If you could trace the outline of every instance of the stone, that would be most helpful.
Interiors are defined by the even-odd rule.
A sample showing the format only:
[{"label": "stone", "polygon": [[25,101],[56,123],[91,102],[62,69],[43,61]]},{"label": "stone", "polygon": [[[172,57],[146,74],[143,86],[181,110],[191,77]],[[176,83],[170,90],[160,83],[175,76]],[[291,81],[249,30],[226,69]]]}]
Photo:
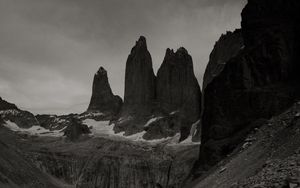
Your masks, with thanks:
[{"label": "stone", "polygon": [[156,88],[157,94],[157,102],[159,106],[164,112],[169,113],[176,111],[183,114],[184,118],[189,120],[193,123],[199,120],[200,114],[201,98],[201,94],[200,87],[196,78],[194,74],[192,57],[188,53],[188,52],[185,48],[181,47],[174,54],[174,50],[167,49],[164,60],[161,66],[158,71],[157,76],[156,82],[157,84]]},{"label": "stone", "polygon": [[112,116],[117,115],[120,111],[123,103],[121,97],[118,96],[113,94],[108,80],[107,72],[102,66],[94,76],[93,84],[92,95],[89,106],[87,110],[89,112],[96,112],[94,111],[100,112],[108,116]]},{"label": "stone", "polygon": [[83,124],[76,118],[72,118],[70,122],[71,122],[66,128],[64,131],[64,136],[66,136],[70,141],[74,141],[78,140],[81,135],[87,134],[91,133],[87,125]]},{"label": "stone", "polygon": [[241,49],[237,54],[229,59],[223,69],[206,87],[204,91],[204,108],[202,118],[202,138],[200,156],[200,161],[205,165],[212,166],[224,158],[238,145],[243,141],[248,133],[253,129],[253,122],[261,118],[269,119],[274,115],[278,114],[283,111],[291,105],[299,92],[297,85],[298,80],[296,72],[300,70],[298,66],[297,59],[299,59],[299,23],[299,1],[295,0],[288,1],[280,0],[273,1],[267,0],[262,1],[258,0],[250,0],[242,12],[242,33],[245,47]]},{"label": "stone", "polygon": [[208,84],[212,82],[213,79],[221,73],[225,66],[228,61],[233,57],[237,55],[240,51],[240,50],[244,48],[244,44],[241,29],[237,29],[233,32],[229,31],[225,34],[223,34],[215,44],[213,50],[210,55],[208,64],[207,65],[204,76],[203,85],[203,90],[205,89]]},{"label": "stone", "polygon": [[153,70],[152,63],[152,59],[150,54],[147,48],[146,39],[145,37],[141,36],[132,49],[130,55],[129,55],[126,63],[125,82],[124,105],[122,111],[122,115],[131,114],[146,114],[150,112],[155,99],[155,76]]}]

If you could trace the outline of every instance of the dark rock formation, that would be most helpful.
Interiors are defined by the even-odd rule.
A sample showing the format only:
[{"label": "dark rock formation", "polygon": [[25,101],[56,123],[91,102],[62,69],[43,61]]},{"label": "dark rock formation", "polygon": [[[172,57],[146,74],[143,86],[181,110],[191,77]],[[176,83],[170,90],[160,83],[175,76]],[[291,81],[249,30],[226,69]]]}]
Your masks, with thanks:
[{"label": "dark rock formation", "polygon": [[61,130],[70,125],[71,124],[71,120],[76,116],[77,116],[76,114],[62,115],[61,116],[55,115],[46,115],[42,114],[44,115],[36,115],[36,119],[37,119],[41,127],[43,127],[51,131],[56,130]]},{"label": "dark rock formation", "polygon": [[122,100],[119,96],[113,95],[110,85],[108,81],[107,72],[103,67],[100,67],[100,68],[94,77],[93,84],[92,95],[90,103],[88,108],[87,111],[92,112],[90,111],[95,111],[100,112],[106,115],[107,116],[111,115],[110,116],[118,114],[122,106]]},{"label": "dark rock formation", "polygon": [[12,109],[18,110],[17,106],[14,104],[8,102],[4,100],[0,97],[0,108],[1,112],[3,110],[14,110]]},{"label": "dark rock formation", "polygon": [[254,121],[263,118],[269,118],[289,107],[295,98],[295,92],[296,86],[293,84],[297,76],[294,72],[299,72],[297,61],[299,60],[299,23],[299,1],[295,0],[288,1],[280,0],[271,1],[269,0],[250,0],[242,13],[242,30],[245,48],[240,50],[237,55],[228,60],[224,68],[220,74],[214,78],[212,82],[208,84],[204,92],[204,108],[202,122],[202,142],[200,154],[200,162],[206,165],[213,165],[223,158],[237,146],[243,140],[245,136],[252,127]]},{"label": "dark rock formation", "polygon": [[228,32],[220,37],[220,38],[216,43],[213,50],[210,55],[209,61],[206,68],[204,76],[203,85],[203,92],[206,87],[214,78],[220,74],[225,66],[228,60],[237,55],[241,50],[244,46],[243,40],[242,33],[241,29],[238,29],[233,32]]},{"label": "dark rock formation", "polygon": [[80,136],[84,134],[88,134],[91,133],[87,125],[82,124],[80,120],[76,118],[72,118],[70,121],[70,124],[68,125],[64,131],[64,134],[68,139],[72,141],[76,141]]},{"label": "dark rock formation", "polygon": [[39,125],[39,123],[33,114],[27,111],[20,110],[16,105],[8,102],[0,98],[0,117],[5,121],[10,121],[16,123],[19,127],[24,128],[29,128],[35,125]]},{"label": "dark rock formation", "polygon": [[152,66],[152,59],[147,47],[146,41],[145,37],[141,36],[132,49],[130,55],[129,55],[126,63],[125,82],[124,107],[123,107],[122,114],[126,114],[147,113],[151,110],[151,105],[152,107],[155,97],[155,77]]},{"label": "dark rock formation", "polygon": [[194,74],[192,58],[188,53],[187,50],[181,47],[174,54],[173,50],[167,49],[165,57],[163,62],[157,73],[157,85],[156,89],[157,93],[157,100],[158,104],[163,111],[169,113],[176,111],[183,114],[184,118],[194,122],[198,120],[200,115],[201,95],[200,87],[196,78]]}]

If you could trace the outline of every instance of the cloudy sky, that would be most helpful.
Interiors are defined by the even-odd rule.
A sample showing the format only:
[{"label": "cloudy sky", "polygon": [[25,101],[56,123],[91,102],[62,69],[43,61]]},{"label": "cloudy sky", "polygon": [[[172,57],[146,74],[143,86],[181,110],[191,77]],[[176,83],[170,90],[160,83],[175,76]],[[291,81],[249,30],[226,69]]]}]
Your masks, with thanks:
[{"label": "cloudy sky", "polygon": [[193,57],[195,72],[200,83],[201,82],[205,67],[214,44],[221,34],[240,27],[240,13],[247,0],[0,0],[0,96],[5,99],[16,104],[20,107],[36,113],[57,113],[80,112],[86,109],[90,99],[93,75],[101,65],[108,70],[109,80],[114,93],[124,97],[124,76],[126,59],[132,47],[141,34],[147,38],[148,48],[152,56],[155,73],[162,62],[167,47],[176,49],[183,45]]}]

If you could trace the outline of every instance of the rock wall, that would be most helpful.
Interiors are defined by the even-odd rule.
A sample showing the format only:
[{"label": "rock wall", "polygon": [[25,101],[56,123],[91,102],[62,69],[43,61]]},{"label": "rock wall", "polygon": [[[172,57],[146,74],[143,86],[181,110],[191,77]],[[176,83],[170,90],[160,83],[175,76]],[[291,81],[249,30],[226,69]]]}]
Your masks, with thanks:
[{"label": "rock wall", "polygon": [[202,123],[202,142],[200,154],[200,163],[210,166],[221,160],[237,146],[253,126],[260,126],[254,123],[257,119],[268,118],[279,113],[291,105],[296,96],[296,86],[293,84],[297,75],[293,74],[297,66],[299,45],[298,34],[299,24],[299,1],[294,0],[290,1],[276,0],[277,1],[262,0],[249,0],[242,13],[242,31],[245,47],[239,51],[237,55],[229,59],[221,73],[214,78],[212,82],[208,84],[204,92],[204,105]]},{"label": "rock wall", "polygon": [[[178,49],[175,54],[172,50],[167,49],[165,58],[158,72],[156,77],[153,72],[151,56],[148,50],[145,37],[140,37],[131,51],[126,63],[125,88],[124,104],[119,119],[115,121],[114,132],[125,132],[125,135],[129,135],[146,130],[148,133],[144,139],[164,138],[180,132],[188,136],[192,124],[200,119],[201,99],[201,91],[197,80],[194,74],[192,57],[188,53],[183,47]],[[149,120],[155,118],[162,117],[162,119],[149,127],[144,127]],[[179,125],[174,126],[172,115],[177,113]]]},{"label": "rock wall", "polygon": [[236,56],[244,47],[244,44],[241,29],[238,29],[233,32],[228,31],[227,33],[222,35],[216,43],[215,42],[214,48],[210,55],[209,61],[207,65],[203,79],[203,91],[209,83],[211,83],[214,78],[220,74],[223,70],[226,64],[231,58]]},{"label": "rock wall", "polygon": [[157,100],[158,104],[163,111],[170,113],[175,111],[179,111],[185,118],[192,122],[198,121],[200,114],[201,98],[201,94],[200,87],[196,78],[194,74],[192,57],[188,54],[187,50],[181,47],[174,54],[173,50],[167,49],[165,57],[163,62],[157,73],[156,92],[157,90]]},{"label": "rock wall", "polygon": [[148,114],[154,102],[155,98],[155,77],[152,66],[152,59],[147,47],[146,41],[145,37],[141,36],[132,49],[130,55],[129,55],[126,63],[125,82],[124,105],[122,110],[122,114]]}]

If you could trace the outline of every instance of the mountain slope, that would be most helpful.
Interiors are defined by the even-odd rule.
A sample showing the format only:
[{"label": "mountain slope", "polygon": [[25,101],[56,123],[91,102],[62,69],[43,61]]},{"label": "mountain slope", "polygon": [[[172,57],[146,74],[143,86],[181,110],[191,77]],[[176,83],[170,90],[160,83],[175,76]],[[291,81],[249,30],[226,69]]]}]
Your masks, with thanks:
[{"label": "mountain slope", "polygon": [[294,184],[300,183],[300,103],[296,103],[285,112],[268,120],[264,120],[265,122],[263,126],[254,130],[239,146],[228,158],[219,163],[207,173],[206,177],[202,177],[186,187],[205,188],[207,187],[212,188],[245,187],[283,187]]}]

